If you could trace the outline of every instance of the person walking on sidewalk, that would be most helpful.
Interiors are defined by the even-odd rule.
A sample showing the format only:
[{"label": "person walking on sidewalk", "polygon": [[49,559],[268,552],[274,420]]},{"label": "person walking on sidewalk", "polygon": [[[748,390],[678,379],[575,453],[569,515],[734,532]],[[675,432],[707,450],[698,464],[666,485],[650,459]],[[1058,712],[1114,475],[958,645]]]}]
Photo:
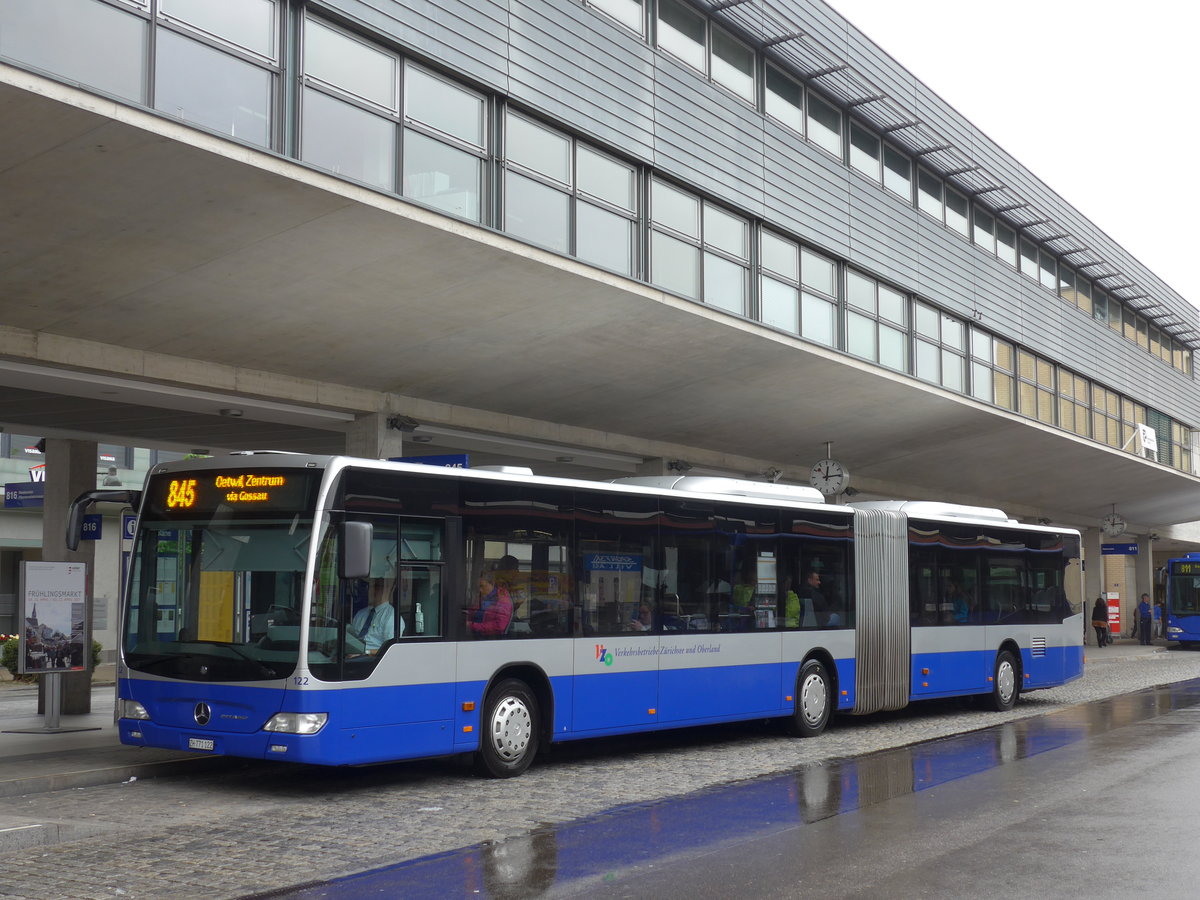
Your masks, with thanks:
[{"label": "person walking on sidewalk", "polygon": [[1137,608],[1139,638],[1142,645],[1149,645],[1152,643],[1151,636],[1151,619],[1152,613],[1148,594],[1143,593]]}]

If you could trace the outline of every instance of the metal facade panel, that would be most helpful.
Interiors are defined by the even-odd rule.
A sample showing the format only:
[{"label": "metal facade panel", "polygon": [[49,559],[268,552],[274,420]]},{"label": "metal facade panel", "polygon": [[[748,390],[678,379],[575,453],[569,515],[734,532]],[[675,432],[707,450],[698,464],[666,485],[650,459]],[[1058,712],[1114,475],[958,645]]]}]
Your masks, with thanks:
[{"label": "metal facade panel", "polygon": [[635,160],[650,163],[653,157],[653,136],[655,129],[655,51],[601,14],[583,6],[530,0],[512,4],[509,76],[512,99],[554,119]]},{"label": "metal facade panel", "polygon": [[756,111],[707,81],[703,75],[664,56],[660,56],[656,74],[654,163],[663,172],[681,177],[687,183],[738,206],[752,215],[762,216],[764,178],[763,117]]},{"label": "metal facade panel", "polygon": [[830,253],[846,256],[850,248],[848,171],[844,165],[806,142],[794,132],[768,119],[766,127],[764,170],[764,216],[767,221]]},{"label": "metal facade panel", "polygon": [[370,28],[434,62],[448,66],[498,91],[508,91],[509,21],[509,3],[504,0],[361,0],[330,0],[325,5],[330,9]]},{"label": "metal facade panel", "polygon": [[848,255],[849,262],[878,277],[902,287],[914,284],[918,274],[920,242],[917,218],[919,214],[912,206],[874,182],[856,173],[852,173],[849,181],[850,251]]},{"label": "metal facade panel", "polygon": [[[856,700],[853,712],[861,714],[902,708],[907,705],[911,691],[910,678],[911,635],[907,597],[909,586],[907,516],[901,512],[877,509],[854,509],[854,524],[857,549],[855,554],[856,634]],[[879,549],[878,553],[864,553],[866,546]]]}]

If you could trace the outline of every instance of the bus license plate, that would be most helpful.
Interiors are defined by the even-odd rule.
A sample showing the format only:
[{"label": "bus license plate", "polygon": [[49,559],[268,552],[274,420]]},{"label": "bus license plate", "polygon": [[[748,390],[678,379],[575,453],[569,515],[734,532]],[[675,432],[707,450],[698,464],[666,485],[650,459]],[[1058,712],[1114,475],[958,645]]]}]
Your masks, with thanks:
[{"label": "bus license plate", "polygon": [[215,747],[215,739],[188,738],[188,748],[192,750],[212,751]]}]

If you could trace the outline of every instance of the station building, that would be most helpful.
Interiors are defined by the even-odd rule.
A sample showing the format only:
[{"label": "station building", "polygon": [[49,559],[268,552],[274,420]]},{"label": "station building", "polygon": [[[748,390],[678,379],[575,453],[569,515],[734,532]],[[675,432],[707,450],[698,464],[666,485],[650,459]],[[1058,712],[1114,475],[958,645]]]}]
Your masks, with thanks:
[{"label": "station building", "polygon": [[[518,463],[548,474],[596,478],[679,471],[808,484],[815,464],[830,457],[851,473],[830,499],[900,497],[999,507],[1013,517],[1074,525],[1086,533],[1088,593],[1112,592],[1131,606],[1164,558],[1200,537],[1200,399],[1193,370],[1200,320],[1193,306],[821,0],[58,0],[0,5],[0,414],[5,481],[26,481],[30,440],[48,439],[45,509],[0,512],[0,604],[14,592],[16,561],[60,548],[62,502],[78,486],[113,477],[132,487],[159,454],[265,448],[385,456],[467,456],[471,464]],[[115,570],[97,567],[96,595],[115,596]]]}]

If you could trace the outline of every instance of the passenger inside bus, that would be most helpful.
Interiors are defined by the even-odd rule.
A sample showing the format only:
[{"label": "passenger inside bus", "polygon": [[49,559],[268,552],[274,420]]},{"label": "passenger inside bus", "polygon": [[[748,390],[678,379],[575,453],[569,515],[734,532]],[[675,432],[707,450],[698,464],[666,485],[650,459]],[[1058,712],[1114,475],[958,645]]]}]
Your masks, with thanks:
[{"label": "passenger inside bus", "polygon": [[804,604],[804,615],[801,627],[821,627],[827,624],[834,625],[838,623],[829,623],[828,605],[824,595],[821,590],[821,576],[819,572],[810,569],[805,574],[799,589],[798,593]]},{"label": "passenger inside bus", "polygon": [[513,605],[508,584],[501,580],[501,570],[482,573],[478,581],[478,602],[476,606],[465,609],[468,631],[478,635],[497,635],[506,633],[513,616]]}]

